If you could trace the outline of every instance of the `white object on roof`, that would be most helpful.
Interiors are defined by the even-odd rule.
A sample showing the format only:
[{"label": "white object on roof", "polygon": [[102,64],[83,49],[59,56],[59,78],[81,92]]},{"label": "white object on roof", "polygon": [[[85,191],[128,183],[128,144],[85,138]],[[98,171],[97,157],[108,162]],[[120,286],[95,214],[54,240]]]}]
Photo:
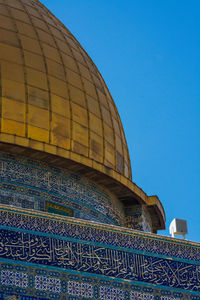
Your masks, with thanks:
[{"label": "white object on roof", "polygon": [[175,234],[176,235],[182,235],[183,239],[185,239],[185,234],[189,233],[188,232],[187,227],[187,221],[185,220],[178,219],[174,218],[169,227],[170,234],[171,234],[173,238]]}]

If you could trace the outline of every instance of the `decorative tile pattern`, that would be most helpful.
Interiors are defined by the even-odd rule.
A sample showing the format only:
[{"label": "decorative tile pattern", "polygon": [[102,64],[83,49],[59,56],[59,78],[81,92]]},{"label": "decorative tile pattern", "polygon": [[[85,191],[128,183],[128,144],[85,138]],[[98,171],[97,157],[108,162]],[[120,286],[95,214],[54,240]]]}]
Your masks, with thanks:
[{"label": "decorative tile pattern", "polygon": [[80,284],[79,282],[69,281],[68,284],[68,294],[72,295],[73,296],[80,296]]},{"label": "decorative tile pattern", "polygon": [[48,218],[26,213],[15,212],[13,208],[4,207],[4,211],[0,209],[0,225],[4,226],[15,227],[36,232],[42,232],[48,234],[60,235],[64,237],[83,240],[116,247],[120,247],[128,249],[133,249],[141,251],[146,251],[147,253],[151,253],[174,257],[195,261],[200,261],[200,245],[198,246],[193,245],[182,240],[174,242],[174,239],[167,239],[161,236],[148,234],[144,235],[142,233],[125,230],[124,228],[116,227],[108,228],[101,225],[95,225],[91,223],[84,224],[83,222],[71,219],[65,219],[65,221],[61,221],[56,218]]},{"label": "decorative tile pattern", "polygon": [[104,286],[100,286],[100,299],[103,300],[123,300],[124,298],[124,291],[122,289],[110,287]]},{"label": "decorative tile pattern", "polygon": [[2,285],[15,286],[25,288],[28,286],[28,275],[25,273],[19,272],[15,272],[7,270],[1,270],[1,283]]},{"label": "decorative tile pattern", "polygon": [[67,207],[71,208],[74,212],[74,217],[90,220],[97,221],[104,223],[118,225],[124,223],[124,215],[117,207],[120,205],[114,205],[110,197],[102,191],[91,181],[77,174],[72,173],[65,169],[57,168],[42,162],[15,155],[0,152],[0,203],[8,205],[12,205],[25,208],[45,211],[45,204],[47,201]]},{"label": "decorative tile pattern", "polygon": [[68,284],[68,294],[73,296],[77,296],[86,298],[91,299],[93,298],[93,286],[90,284],[82,282],[81,283],[74,281],[69,281]]},{"label": "decorative tile pattern", "polygon": [[10,286],[15,285],[15,272],[10,271],[6,271],[2,270],[1,273],[1,282],[3,285],[7,285]]},{"label": "decorative tile pattern", "polygon": [[35,288],[38,290],[45,291],[49,291],[55,293],[60,293],[61,289],[61,286],[60,279],[50,277],[42,276],[35,276]]},{"label": "decorative tile pattern", "polygon": [[148,212],[146,210],[144,206],[140,205],[134,205],[134,206],[126,208],[125,213],[125,226],[129,228],[146,232],[152,232],[152,228],[151,219]]},{"label": "decorative tile pattern", "polygon": [[200,266],[198,262],[200,253],[198,245],[185,241],[178,241],[174,239],[136,232],[123,228],[87,222],[66,217],[59,216],[59,219],[55,216],[33,211],[28,211],[0,205],[0,268],[1,272],[0,289],[3,295],[23,295],[23,300],[29,300],[29,297],[43,299],[113,299],[172,300],[200,300]]},{"label": "decorative tile pattern", "polygon": [[[192,294],[188,294],[187,292],[178,292],[171,290],[167,290],[162,288],[158,288],[154,286],[152,288],[140,285],[132,284],[128,281],[117,281],[117,279],[102,279],[94,276],[84,276],[75,272],[73,275],[67,272],[55,271],[48,269],[30,266],[23,266],[12,264],[0,263],[1,272],[5,279],[4,284],[0,283],[0,299],[5,299],[5,294],[16,295],[22,300],[51,299],[91,299],[114,300],[194,300],[200,300],[200,296]],[[19,272],[26,274],[29,283],[26,287],[20,289],[15,285],[14,274]],[[12,278],[13,282],[11,283],[8,279],[8,275]]]},{"label": "decorative tile pattern", "polygon": [[200,292],[200,266],[193,264],[169,258],[164,258],[134,253],[125,249],[118,250],[93,244],[87,244],[76,241],[72,241],[24,232],[10,230],[4,229],[0,229],[0,238],[1,244],[0,253],[0,257],[6,259],[10,259],[28,263],[47,265],[80,272],[120,278],[126,280],[136,281],[151,284],[173,288],[177,288],[192,291]]}]

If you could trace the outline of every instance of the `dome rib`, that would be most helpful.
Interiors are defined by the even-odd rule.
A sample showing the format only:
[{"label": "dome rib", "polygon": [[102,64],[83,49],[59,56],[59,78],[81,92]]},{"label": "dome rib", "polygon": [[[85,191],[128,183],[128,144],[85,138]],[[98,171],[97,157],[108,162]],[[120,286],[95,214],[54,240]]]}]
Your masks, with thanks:
[{"label": "dome rib", "polygon": [[[49,32],[50,32],[54,42],[58,51],[59,56],[63,66],[64,66],[64,62],[61,54],[60,53],[58,45],[56,40],[50,28],[43,15],[38,9],[38,5],[37,7],[33,1],[34,8],[35,7],[38,11],[38,12],[40,15],[42,20],[43,20],[47,27]],[[66,89],[69,96],[70,94],[68,84],[67,75],[67,73],[64,67],[63,70],[66,82]],[[72,112],[71,101],[69,101],[70,113],[70,129],[72,129]],[[50,129],[52,126],[52,109],[51,96],[49,98],[50,99],[49,104],[51,117],[50,124]],[[49,137],[51,144],[52,138],[51,133]],[[70,137],[70,148],[72,147],[71,143],[72,139]],[[47,68],[47,79],[48,77],[48,66]],[[49,16],[52,20],[54,22],[52,18],[50,13]],[[51,94],[51,92],[49,88],[49,90],[50,96]],[[44,55],[44,60],[46,60],[45,57]],[[60,33],[63,35],[61,31]],[[66,40],[65,42],[68,44]],[[64,36],[63,37],[65,40]]]},{"label": "dome rib", "polygon": [[[34,26],[33,22],[29,13],[26,8],[26,6],[22,3],[24,2],[20,0],[20,4],[21,3],[23,7],[26,12],[32,26],[36,36],[37,36],[37,40],[38,40],[44,63],[46,74],[47,83],[48,89],[48,93],[49,109],[51,106],[51,99],[50,84],[48,76],[48,70],[47,63],[43,48],[41,43],[39,37],[38,33]],[[51,118],[49,115],[49,129],[51,133]],[[49,139],[51,142],[50,138],[50,134],[49,137]],[[51,109],[50,110],[51,112]]]}]

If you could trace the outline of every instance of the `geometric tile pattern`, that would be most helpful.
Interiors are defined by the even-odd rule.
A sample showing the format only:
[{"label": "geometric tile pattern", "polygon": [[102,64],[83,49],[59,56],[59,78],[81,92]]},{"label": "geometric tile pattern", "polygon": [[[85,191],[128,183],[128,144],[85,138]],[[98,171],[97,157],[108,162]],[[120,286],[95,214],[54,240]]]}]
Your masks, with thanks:
[{"label": "geometric tile pattern", "polygon": [[82,297],[90,299],[94,298],[93,297],[93,286],[90,284],[82,282],[81,283],[74,281],[69,281],[68,284],[68,294],[74,296]]},{"label": "geometric tile pattern", "polygon": [[123,290],[119,288],[115,288],[107,286],[100,286],[100,299],[103,300],[116,300],[114,299],[123,300],[124,298],[124,292]]},{"label": "geometric tile pattern", "polygon": [[16,210],[15,208],[8,207],[0,205],[0,226],[7,227],[16,227],[23,230],[30,230],[34,232],[42,232],[48,235],[49,234],[69,238],[77,239],[109,246],[112,247],[118,247],[127,249],[133,249],[148,253],[183,259],[191,261],[196,261],[200,262],[200,245],[197,243],[188,242],[185,240],[178,240],[162,236],[139,232],[119,227],[110,227],[106,225],[94,223],[68,218],[62,219],[59,215],[59,219],[55,216],[51,215],[50,219],[47,215],[42,216],[37,214],[37,212],[30,212],[22,210],[23,213],[20,212],[21,209]]},{"label": "geometric tile pattern", "polygon": [[61,289],[61,286],[60,279],[50,277],[42,276],[35,276],[35,289],[43,291],[48,291],[56,293],[60,293]]},{"label": "geometric tile pattern", "polygon": [[181,299],[200,300],[200,257],[199,244],[135,231],[128,229],[78,220],[61,216],[57,217],[52,215],[49,219],[49,214],[8,207],[0,205],[0,267],[1,271],[0,290],[3,295],[23,295],[26,300],[30,297],[42,299],[73,299],[131,300],[135,299],[148,300],[176,300]]},{"label": "geometric tile pattern", "polygon": [[[0,229],[0,237],[1,243],[0,254],[0,258],[29,263],[46,265],[58,268],[91,274],[98,274],[102,276],[116,277],[124,280],[128,280],[169,287],[182,289],[191,291],[200,292],[200,266],[190,263],[169,258],[165,258],[139,253],[124,249],[119,250],[94,244],[86,244],[76,240],[72,241],[35,234],[27,232],[23,232],[4,229]],[[45,286],[49,286],[48,280],[45,280]]]},{"label": "geometric tile pattern", "polygon": [[73,210],[73,216],[79,218],[102,222],[104,223],[118,225],[123,224],[124,220],[124,216],[118,205],[113,203],[111,199],[106,193],[85,177],[61,168],[57,168],[45,163],[16,155],[11,155],[0,151],[0,203],[8,205],[12,205],[25,208],[45,211],[47,202],[58,204]]},{"label": "geometric tile pattern", "polygon": [[25,273],[19,272],[15,272],[7,270],[1,270],[1,282],[3,285],[14,286],[12,285],[19,287],[26,288],[28,285],[28,275]]},{"label": "geometric tile pattern", "polygon": [[[28,286],[20,290],[14,283],[11,285],[8,280],[1,282],[0,287],[2,293],[0,293],[0,299],[4,299],[3,294],[20,295],[23,291],[23,297],[19,298],[22,300],[29,300],[41,299],[58,299],[62,300],[67,299],[89,299],[112,300],[187,300],[200,300],[200,296],[190,293],[163,289],[155,287],[152,288],[130,283],[131,282],[120,282],[114,279],[110,280],[96,277],[90,277],[79,274],[72,274],[65,272],[51,271],[43,268],[25,267],[21,267],[12,263],[13,264],[0,263],[0,266],[4,272],[3,274],[14,274],[16,269],[22,268],[28,279]],[[3,276],[4,279],[7,275]]]}]

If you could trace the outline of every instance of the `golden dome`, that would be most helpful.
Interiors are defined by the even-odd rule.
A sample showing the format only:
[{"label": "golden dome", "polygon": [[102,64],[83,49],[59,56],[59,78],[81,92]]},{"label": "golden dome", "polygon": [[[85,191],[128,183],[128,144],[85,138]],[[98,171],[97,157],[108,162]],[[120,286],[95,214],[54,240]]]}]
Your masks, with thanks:
[{"label": "golden dome", "polygon": [[74,37],[55,16],[38,1],[7,0],[1,3],[0,10],[1,14],[0,33],[1,82],[2,90],[1,125],[1,132],[16,136],[15,141],[17,145],[21,138],[26,139],[26,144],[29,140],[38,141],[45,152],[58,153],[58,147],[65,157],[65,151],[77,154],[74,159],[80,161],[84,157],[114,170],[127,178],[131,178],[131,169],[127,145],[123,129],[117,109],[105,83],[102,78],[97,68],[84,50]]},{"label": "golden dome", "polygon": [[79,172],[87,170],[87,174],[101,182],[104,175],[104,184],[116,193],[120,200],[136,202],[149,205],[155,215],[159,215],[159,220],[155,228],[160,228],[164,226],[164,211],[160,202],[156,197],[149,197],[131,181],[131,168],[128,150],[123,128],[117,109],[108,89],[97,68],[84,50],[68,29],[42,4],[36,0],[5,0],[0,2],[0,98],[1,102],[0,111],[0,149],[5,149],[11,152],[29,151],[35,156],[40,150],[39,157],[47,160],[49,156],[53,157],[54,161],[58,158],[60,164],[65,165],[68,160],[71,168],[78,168]]}]

